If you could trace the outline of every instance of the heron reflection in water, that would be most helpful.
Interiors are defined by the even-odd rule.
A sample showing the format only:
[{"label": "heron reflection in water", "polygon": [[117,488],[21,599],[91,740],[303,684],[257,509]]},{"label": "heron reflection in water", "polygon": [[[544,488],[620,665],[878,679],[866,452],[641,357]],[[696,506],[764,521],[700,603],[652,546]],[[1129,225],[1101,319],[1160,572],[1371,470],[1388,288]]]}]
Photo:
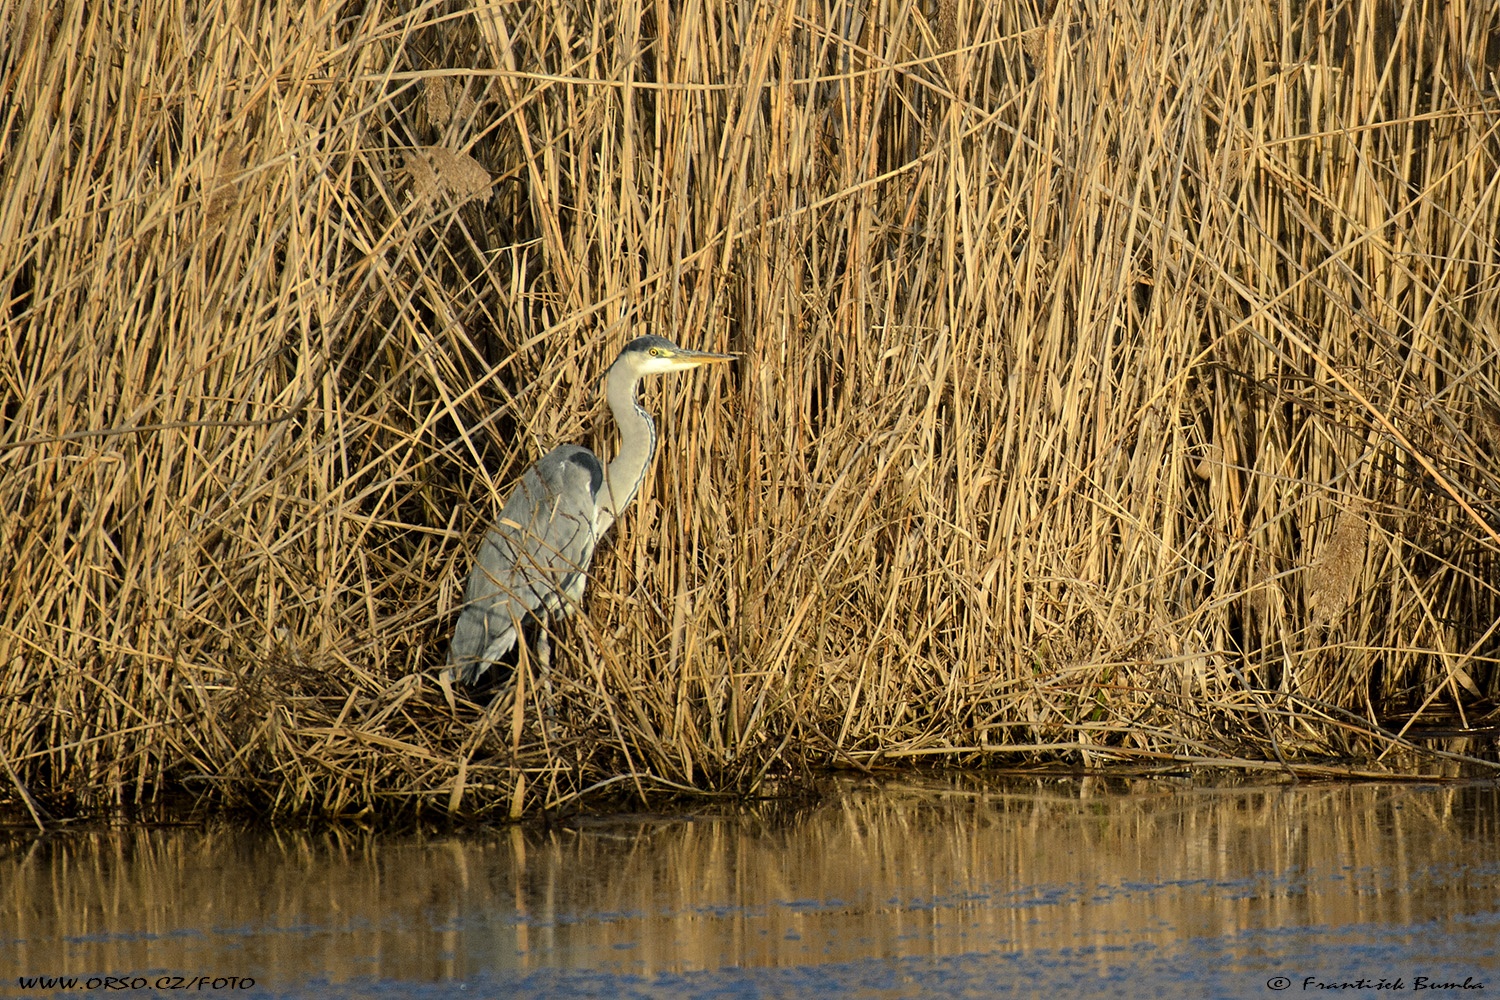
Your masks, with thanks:
[{"label": "heron reflection in water", "polygon": [[490,671],[493,684],[503,683],[513,670],[504,660],[531,632],[539,666],[545,671],[551,659],[546,620],[570,615],[582,597],[591,558],[598,541],[636,496],[652,463],[659,439],[653,419],[635,398],[642,378],[732,360],[734,356],[684,349],[659,336],[642,336],[627,344],[604,376],[606,398],[620,431],[619,453],[606,466],[588,448],[571,444],[559,446],[526,471],[502,507],[498,520],[485,534],[467,584],[443,676],[445,690],[454,680],[472,685]]}]

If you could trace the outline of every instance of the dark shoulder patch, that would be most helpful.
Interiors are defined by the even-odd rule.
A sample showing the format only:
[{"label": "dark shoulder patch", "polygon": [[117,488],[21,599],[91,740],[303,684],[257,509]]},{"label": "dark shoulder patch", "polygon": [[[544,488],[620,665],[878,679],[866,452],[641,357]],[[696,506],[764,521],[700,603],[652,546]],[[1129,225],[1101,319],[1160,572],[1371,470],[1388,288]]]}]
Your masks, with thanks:
[{"label": "dark shoulder patch", "polygon": [[573,445],[568,447],[565,454],[560,456],[565,462],[570,462],[587,471],[590,478],[590,490],[591,496],[596,498],[603,484],[604,472],[603,466],[595,455],[585,447]]}]

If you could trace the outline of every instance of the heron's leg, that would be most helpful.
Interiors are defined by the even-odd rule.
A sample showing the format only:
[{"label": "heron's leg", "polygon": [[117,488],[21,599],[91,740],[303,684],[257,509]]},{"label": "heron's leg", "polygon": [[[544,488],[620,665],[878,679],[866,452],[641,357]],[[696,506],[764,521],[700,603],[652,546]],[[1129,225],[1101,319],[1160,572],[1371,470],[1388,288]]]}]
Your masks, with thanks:
[{"label": "heron's leg", "polygon": [[546,620],[540,623],[536,633],[536,649],[538,668],[538,675],[541,681],[544,704],[543,713],[549,741],[555,744],[557,739],[556,726],[556,711],[550,675],[551,659],[551,642]]},{"label": "heron's leg", "polygon": [[553,714],[552,703],[553,692],[550,678],[551,656],[551,646],[549,633],[545,625],[537,631],[537,655],[540,675],[546,695],[549,715]]},{"label": "heron's leg", "polygon": [[537,631],[536,647],[539,669],[544,676],[550,673],[551,648],[549,634],[544,623]]}]

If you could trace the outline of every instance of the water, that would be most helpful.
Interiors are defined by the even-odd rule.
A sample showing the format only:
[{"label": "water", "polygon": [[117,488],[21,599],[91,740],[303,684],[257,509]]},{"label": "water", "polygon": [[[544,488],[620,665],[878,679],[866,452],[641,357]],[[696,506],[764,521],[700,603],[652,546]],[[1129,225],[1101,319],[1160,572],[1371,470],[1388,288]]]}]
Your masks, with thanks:
[{"label": "water", "polygon": [[[1500,992],[1500,793],[1494,785],[1209,786],[1188,780],[954,778],[922,782],[842,784],[817,806],[575,820],[561,827],[390,837],[343,829],[312,833],[231,827],[95,830],[38,837],[12,828],[0,842],[0,991],[23,996],[74,995],[111,977],[132,996],[203,994],[267,997],[1019,997],[1485,996]],[[22,977],[77,976],[76,988],[23,987]]]}]

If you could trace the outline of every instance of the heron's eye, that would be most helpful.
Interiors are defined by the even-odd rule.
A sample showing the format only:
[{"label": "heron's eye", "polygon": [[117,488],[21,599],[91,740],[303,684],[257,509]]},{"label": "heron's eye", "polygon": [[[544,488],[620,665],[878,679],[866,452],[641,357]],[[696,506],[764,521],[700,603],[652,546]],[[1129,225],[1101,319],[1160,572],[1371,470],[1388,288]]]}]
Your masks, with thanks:
[{"label": "heron's eye", "polygon": [[650,348],[648,352],[650,356],[655,357],[659,357],[661,353],[660,349],[654,347]]}]

